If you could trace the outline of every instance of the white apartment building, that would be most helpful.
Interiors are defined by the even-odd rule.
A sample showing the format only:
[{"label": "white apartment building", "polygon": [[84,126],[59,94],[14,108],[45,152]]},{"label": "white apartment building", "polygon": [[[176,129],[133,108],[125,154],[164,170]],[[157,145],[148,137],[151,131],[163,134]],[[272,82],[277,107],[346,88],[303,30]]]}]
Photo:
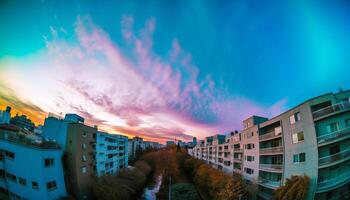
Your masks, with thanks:
[{"label": "white apartment building", "polygon": [[285,183],[286,179],[294,175],[306,175],[310,177],[310,182],[307,199],[333,200],[342,199],[350,199],[350,90],[334,93],[329,93],[310,99],[299,105],[271,119],[253,116],[243,121],[243,130],[227,136],[224,142],[213,142],[210,136],[200,141],[193,149],[189,149],[189,154],[199,159],[205,160],[209,164],[228,173],[239,172],[246,181],[256,186],[258,190],[256,198],[261,199],[271,199],[275,189]]}]

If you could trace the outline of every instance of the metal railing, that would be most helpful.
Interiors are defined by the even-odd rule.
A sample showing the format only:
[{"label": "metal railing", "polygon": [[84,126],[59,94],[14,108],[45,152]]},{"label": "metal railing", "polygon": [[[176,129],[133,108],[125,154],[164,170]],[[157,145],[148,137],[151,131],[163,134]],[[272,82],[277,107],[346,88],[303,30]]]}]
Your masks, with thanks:
[{"label": "metal railing", "polygon": [[346,158],[350,158],[350,149],[346,149],[346,150],[339,152],[335,154],[324,157],[319,158],[319,164],[320,166],[329,164],[335,162],[339,161]]},{"label": "metal railing", "polygon": [[350,127],[346,127],[346,128],[323,135],[322,135],[318,137],[317,138],[319,144],[323,143],[339,138],[349,135],[350,131]]},{"label": "metal railing", "polygon": [[279,187],[281,184],[281,180],[278,181],[266,179],[261,177],[258,178],[258,183],[261,184],[272,187]]},{"label": "metal railing", "polygon": [[267,133],[259,136],[259,140],[264,140],[268,139],[272,138],[270,139],[275,138],[281,136],[282,134],[281,132],[276,134],[276,132],[274,131]]},{"label": "metal railing", "polygon": [[321,190],[329,188],[337,185],[346,181],[349,181],[350,177],[350,171],[343,173],[336,177],[327,179],[319,179],[317,186],[317,190]]},{"label": "metal railing", "polygon": [[259,164],[259,168],[264,169],[273,170],[271,171],[276,170],[282,170],[283,165],[281,164]]},{"label": "metal railing", "polygon": [[244,150],[241,148],[234,148],[233,151],[236,152],[242,152]]},{"label": "metal railing", "polygon": [[350,102],[341,102],[343,103],[334,104],[336,105],[331,105],[327,107],[321,109],[313,112],[312,115],[314,119],[316,119],[333,113],[336,112],[344,110],[350,109]]},{"label": "metal railing", "polygon": [[283,146],[275,146],[277,147],[262,148],[260,150],[260,154],[276,153],[282,153],[283,151]]}]

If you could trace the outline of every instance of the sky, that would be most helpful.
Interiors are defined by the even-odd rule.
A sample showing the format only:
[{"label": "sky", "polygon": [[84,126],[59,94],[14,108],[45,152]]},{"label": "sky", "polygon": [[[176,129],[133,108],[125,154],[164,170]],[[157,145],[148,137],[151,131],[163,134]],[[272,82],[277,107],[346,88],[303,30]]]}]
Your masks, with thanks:
[{"label": "sky", "polygon": [[15,113],[26,114],[37,124],[42,124],[49,112],[57,114],[76,113],[84,117],[89,125],[97,125],[101,130],[131,136],[140,136],[148,140],[163,142],[175,138],[189,141],[194,135],[198,138],[242,129],[242,120],[252,115],[273,117],[310,98],[326,93],[350,88],[350,55],[350,4],[345,1],[263,1],[183,1],[78,1],[5,1],[0,1],[0,108],[10,105]]}]

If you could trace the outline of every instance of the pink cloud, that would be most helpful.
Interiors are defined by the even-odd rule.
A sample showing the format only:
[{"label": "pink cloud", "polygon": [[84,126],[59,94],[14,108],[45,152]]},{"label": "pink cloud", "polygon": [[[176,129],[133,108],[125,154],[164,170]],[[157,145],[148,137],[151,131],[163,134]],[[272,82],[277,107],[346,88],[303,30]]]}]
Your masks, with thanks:
[{"label": "pink cloud", "polygon": [[[193,64],[191,54],[185,52],[178,40],[174,39],[168,57],[162,57],[153,53],[153,34],[156,29],[156,22],[154,18],[147,21],[143,30],[135,33],[133,26],[134,19],[126,15],[122,20],[122,35],[130,46],[123,48],[111,40],[106,32],[97,26],[87,17],[79,17],[75,27],[76,42],[71,43],[59,38],[59,34],[52,28],[53,40],[47,40],[47,51],[37,59],[39,68],[46,68],[48,78],[44,84],[55,86],[47,97],[47,101],[55,101],[52,105],[48,102],[43,102],[34,97],[25,96],[32,103],[48,112],[54,112],[58,110],[70,111],[72,110],[90,119],[90,122],[104,127],[108,126],[115,131],[131,135],[138,135],[162,141],[176,137],[188,140],[191,139],[191,135],[202,137],[235,129],[240,129],[242,120],[251,115],[265,115],[269,116],[283,110],[286,100],[282,100],[271,107],[261,106],[243,97],[232,97],[216,86],[215,82],[207,75],[203,81],[198,78],[199,68]],[[125,48],[132,50],[132,55],[125,56]],[[26,83],[20,86],[26,89]],[[37,84],[40,91],[41,84]],[[41,80],[32,80],[36,82]]]}]

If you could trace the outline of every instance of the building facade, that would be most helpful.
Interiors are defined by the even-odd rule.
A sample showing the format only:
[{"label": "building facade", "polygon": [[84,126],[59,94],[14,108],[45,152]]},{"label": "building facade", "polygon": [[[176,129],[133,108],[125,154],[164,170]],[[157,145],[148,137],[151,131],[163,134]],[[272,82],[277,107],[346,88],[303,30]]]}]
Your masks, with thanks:
[{"label": "building facade", "polygon": [[[350,198],[350,100],[350,90],[334,93],[330,93],[313,98],[271,119],[254,116],[243,121],[244,127],[242,131],[234,133],[226,137],[225,143],[217,145],[218,155],[214,160],[205,155],[214,146],[206,141],[200,141],[198,145],[189,150],[190,154],[197,158],[205,160],[210,164],[228,173],[239,172],[246,181],[257,186],[258,199],[271,199],[275,189],[284,184],[287,179],[294,175],[306,175],[310,177],[310,182],[307,199],[343,199]],[[226,153],[233,162],[227,167],[229,159],[225,159],[225,151],[233,154]],[[221,161],[225,164],[220,167],[214,163],[221,163]],[[224,158],[219,157],[224,153]]]},{"label": "building facade", "polygon": [[67,195],[64,178],[62,161],[61,156],[61,148],[55,141],[48,141],[38,137],[34,139],[34,136],[28,137],[27,132],[23,132],[18,128],[11,126],[0,126],[0,199],[41,199],[45,200],[54,199],[61,199]]},{"label": "building facade", "polygon": [[10,123],[11,115],[11,107],[7,106],[5,110],[1,111],[0,112],[0,124],[8,124]]},{"label": "building facade", "polygon": [[95,155],[96,163],[96,176],[108,175],[116,173],[120,169],[127,167],[128,163],[128,138],[125,136],[105,133],[105,132],[98,131],[96,134],[96,142],[95,147],[96,151]]},{"label": "building facade", "polygon": [[29,118],[28,119],[26,115],[21,115],[15,114],[17,115],[12,118],[11,117],[10,124],[14,125],[18,127],[20,127],[26,130],[32,131],[33,133],[35,126],[35,125]]}]

